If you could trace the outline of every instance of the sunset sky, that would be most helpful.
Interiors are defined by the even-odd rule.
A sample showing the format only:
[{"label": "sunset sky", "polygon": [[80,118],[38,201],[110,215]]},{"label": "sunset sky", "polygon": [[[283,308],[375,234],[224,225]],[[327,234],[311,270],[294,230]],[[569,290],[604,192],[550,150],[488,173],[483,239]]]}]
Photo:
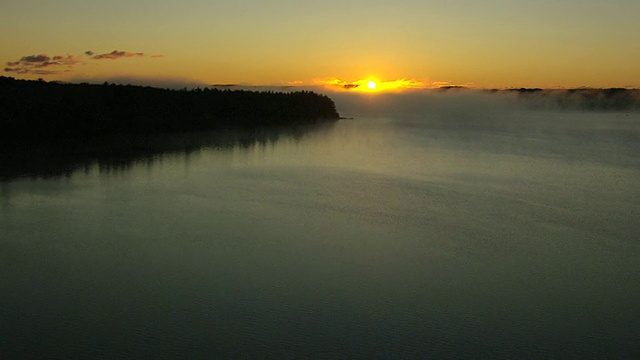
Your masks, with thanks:
[{"label": "sunset sky", "polygon": [[2,75],[19,78],[92,82],[127,78],[133,83],[146,83],[161,79],[178,83],[268,85],[366,84],[371,78],[380,84],[388,81],[390,87],[435,87],[443,85],[463,85],[484,88],[525,87],[640,87],[640,0],[441,0],[174,0],[2,0],[0,15]]}]

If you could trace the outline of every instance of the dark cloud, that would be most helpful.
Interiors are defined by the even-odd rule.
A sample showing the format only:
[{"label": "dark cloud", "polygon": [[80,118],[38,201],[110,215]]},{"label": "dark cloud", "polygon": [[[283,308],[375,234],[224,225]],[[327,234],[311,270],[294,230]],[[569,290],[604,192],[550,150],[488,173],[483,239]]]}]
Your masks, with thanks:
[{"label": "dark cloud", "polygon": [[143,57],[145,53],[137,53],[122,51],[115,50],[110,53],[96,55],[92,57],[92,59],[97,60],[107,59],[114,60],[121,58],[136,57]]},{"label": "dark cloud", "polygon": [[58,62],[54,61],[43,61],[45,62],[37,63],[33,66],[36,68],[42,68],[50,66],[60,65]]},{"label": "dark cloud", "polygon": [[28,71],[23,71],[19,68],[12,68],[8,67],[3,70],[6,72],[12,72],[20,74],[22,73],[26,73]]},{"label": "dark cloud", "polygon": [[[19,74],[27,74],[48,75],[57,73],[70,71],[73,66],[84,61],[81,57],[70,55],[58,55],[51,57],[45,54],[40,54],[38,55],[31,55],[22,57],[19,61],[7,62],[7,67],[3,70],[6,72],[11,72]],[[41,70],[44,68],[50,68],[46,70]]]},{"label": "dark cloud", "polygon": [[354,82],[348,82],[335,78],[333,79],[320,81],[320,83],[333,87],[335,87],[348,90],[357,88],[361,85],[358,81]]},{"label": "dark cloud", "polygon": [[49,75],[56,74],[64,72],[68,72],[72,71],[68,69],[66,70],[35,70],[31,72],[32,74],[39,75]]},{"label": "dark cloud", "polygon": [[33,55],[25,56],[20,59],[20,62],[32,63],[36,63],[45,62],[50,60],[50,57],[44,54],[39,54],[41,55]]},{"label": "dark cloud", "polygon": [[8,67],[3,70],[6,72],[12,72],[18,74],[24,74],[45,75],[49,75],[64,72],[71,71],[69,70],[43,70],[39,69],[44,66],[43,65],[39,65],[39,67],[35,68],[20,67],[8,68]]},{"label": "dark cloud", "polygon": [[[21,57],[19,61],[7,62],[4,71],[19,74],[28,74],[47,75],[71,71],[75,65],[86,62],[87,59],[98,60],[109,59],[114,60],[122,58],[145,57],[146,55],[140,52],[131,52],[115,50],[109,53],[94,55],[94,51],[87,51],[82,55],[56,55],[51,57],[45,54],[31,55]],[[159,58],[164,57],[164,55],[151,55],[152,58]]]}]

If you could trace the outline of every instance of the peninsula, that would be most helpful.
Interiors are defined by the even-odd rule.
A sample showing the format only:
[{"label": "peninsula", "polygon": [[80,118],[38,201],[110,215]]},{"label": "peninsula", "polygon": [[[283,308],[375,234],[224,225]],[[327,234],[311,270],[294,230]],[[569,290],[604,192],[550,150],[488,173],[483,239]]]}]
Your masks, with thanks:
[{"label": "peninsula", "polygon": [[19,80],[9,77],[0,77],[0,147],[3,151],[36,147],[54,147],[68,144],[85,143],[109,136],[140,136],[154,134],[241,129],[269,129],[292,125],[311,124],[324,121],[335,121],[339,119],[334,102],[327,96],[308,91],[290,92],[265,92],[211,89],[173,90],[139,86],[107,84],[72,84],[27,80]]}]

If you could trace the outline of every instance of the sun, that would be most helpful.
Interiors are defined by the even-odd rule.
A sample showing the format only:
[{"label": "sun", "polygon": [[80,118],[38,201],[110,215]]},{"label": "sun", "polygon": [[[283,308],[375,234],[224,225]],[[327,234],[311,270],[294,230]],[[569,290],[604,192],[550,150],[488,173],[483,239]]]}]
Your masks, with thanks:
[{"label": "sun", "polygon": [[381,80],[381,78],[373,76],[369,76],[357,80],[347,81],[336,78],[325,80],[318,80],[317,82],[323,85],[334,87],[343,91],[360,92],[374,94],[388,92],[401,92],[407,90],[428,88],[424,82],[418,80],[402,78],[395,80]]}]

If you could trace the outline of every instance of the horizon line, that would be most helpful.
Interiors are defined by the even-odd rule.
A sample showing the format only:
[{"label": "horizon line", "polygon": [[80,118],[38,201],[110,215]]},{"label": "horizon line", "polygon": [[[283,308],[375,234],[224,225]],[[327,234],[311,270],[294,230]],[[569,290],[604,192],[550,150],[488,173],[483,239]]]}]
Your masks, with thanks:
[{"label": "horizon line", "polygon": [[[173,88],[177,89],[184,88],[268,88],[294,89],[319,88],[344,93],[367,93],[371,94],[412,92],[430,90],[469,90],[492,91],[509,91],[526,90],[530,91],[561,90],[609,90],[613,89],[636,90],[640,90],[640,87],[630,86],[615,86],[599,87],[586,85],[580,86],[552,86],[548,87],[530,86],[486,87],[463,85],[447,85],[428,87],[426,86],[422,87],[402,88],[389,90],[369,91],[365,91],[328,84],[256,84],[234,83],[216,83],[208,84],[186,79],[183,82],[178,79],[163,79],[162,77],[156,78],[151,77],[147,78],[140,78],[139,81],[124,81],[116,78],[94,79],[62,80],[46,80],[42,78],[35,79],[19,78],[11,76],[0,75],[0,78],[4,78],[22,81],[41,81],[49,83],[70,84],[83,84],[100,85],[105,83],[117,85],[144,86],[163,88]],[[162,82],[169,84],[172,86],[162,86]]]}]

